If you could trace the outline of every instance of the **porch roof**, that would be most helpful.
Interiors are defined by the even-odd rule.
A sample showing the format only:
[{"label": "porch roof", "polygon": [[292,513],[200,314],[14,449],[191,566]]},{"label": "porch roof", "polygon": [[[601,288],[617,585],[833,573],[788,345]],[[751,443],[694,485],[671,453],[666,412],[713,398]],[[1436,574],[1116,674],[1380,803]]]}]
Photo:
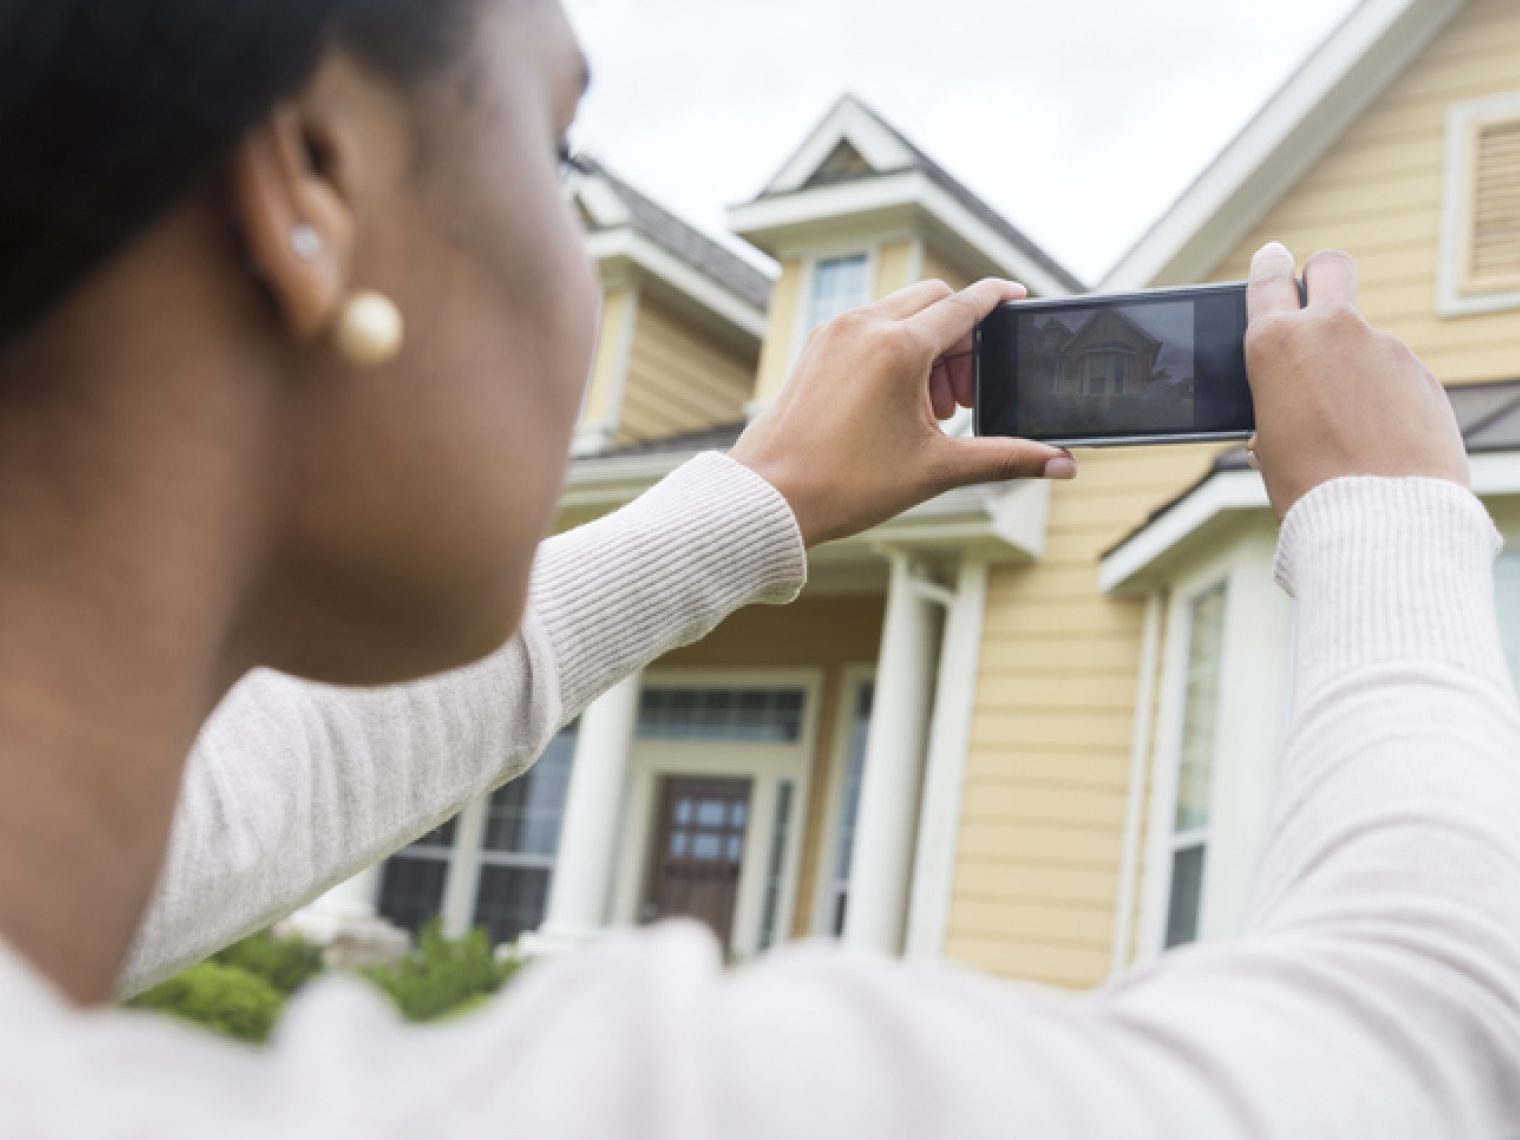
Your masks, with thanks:
[{"label": "porch roof", "polygon": [[[1244,512],[1269,510],[1270,505],[1260,476],[1248,466],[1244,447],[1234,447],[1220,454],[1203,477],[1167,503],[1105,553],[1100,564],[1100,588],[1106,593],[1123,595],[1143,592],[1165,579],[1165,564]],[[1448,388],[1448,394],[1472,462],[1473,486],[1478,495],[1520,494],[1520,379],[1489,383]]]},{"label": "porch roof", "polygon": [[[992,562],[1033,562],[1043,555],[1050,488],[1042,479],[961,488],[945,494],[861,535],[825,545],[812,553],[814,562],[846,562],[893,547],[926,552],[976,552]],[[588,517],[624,506],[688,460],[705,451],[729,451],[746,425],[730,424],[660,440],[614,447],[573,461],[560,503],[561,513]]]}]

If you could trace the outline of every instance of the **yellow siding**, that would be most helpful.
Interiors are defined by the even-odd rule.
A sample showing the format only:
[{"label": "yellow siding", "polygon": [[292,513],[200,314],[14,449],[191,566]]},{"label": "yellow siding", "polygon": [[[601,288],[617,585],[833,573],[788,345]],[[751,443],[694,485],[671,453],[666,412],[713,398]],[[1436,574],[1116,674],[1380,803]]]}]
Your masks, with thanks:
[{"label": "yellow siding", "polygon": [[1170,495],[1203,473],[1214,451],[1210,446],[1081,452],[1079,480],[1054,486],[1046,556],[1034,566],[1000,570],[991,578],[946,953],[981,968],[1069,987],[1089,987],[1105,977],[1110,965],[1144,604],[1107,600],[1097,590],[1097,563],[1102,553]]},{"label": "yellow siding", "polygon": [[[989,970],[1080,988],[1101,980],[1111,955],[1142,620],[1142,603],[1105,601],[1096,590],[1100,554],[1205,471],[1211,448],[1083,453],[1080,479],[1054,488],[1046,557],[1032,568],[1000,570],[991,583],[946,953]],[[1209,276],[1217,281],[1244,278],[1252,252],[1267,240],[1282,240],[1304,257],[1321,245],[1348,247],[1363,263],[1363,305],[1372,320],[1406,338],[1446,382],[1467,382],[1520,376],[1520,313],[1442,320],[1435,314],[1448,105],[1520,89],[1520,6],[1506,0],[1477,0]]]},{"label": "yellow siding", "polygon": [[965,288],[974,282],[972,277],[941,256],[931,247],[927,247],[924,252],[921,277],[926,280],[943,280],[953,288],[959,290]]},{"label": "yellow siding", "polygon": [[794,355],[794,343],[800,319],[801,289],[804,267],[802,260],[792,259],[784,262],[773,292],[754,390],[753,400],[757,403],[767,403],[780,393],[789,375]]},{"label": "yellow siding", "polygon": [[904,287],[909,283],[917,243],[909,238],[884,244],[878,251],[874,297],[880,299]]},{"label": "yellow siding", "polygon": [[1443,319],[1436,314],[1436,286],[1441,244],[1447,110],[1452,104],[1520,90],[1520,6],[1506,0],[1475,0],[1286,198],[1243,239],[1210,276],[1220,281],[1245,277],[1252,253],[1268,240],[1281,240],[1302,257],[1325,245],[1346,248],[1362,261],[1362,305],[1370,320],[1407,340],[1445,383],[1460,383],[1520,377],[1520,311]]},{"label": "yellow siding", "polygon": [[704,332],[671,308],[644,294],[640,299],[618,431],[619,441],[628,442],[656,439],[742,420],[753,382],[754,358]]},{"label": "yellow siding", "polygon": [[703,641],[674,652],[655,665],[676,668],[817,668],[823,671],[824,682],[806,820],[793,930],[796,937],[807,936],[820,869],[825,863],[822,845],[826,825],[825,813],[835,762],[836,727],[842,703],[850,697],[842,691],[845,667],[873,663],[878,655],[885,598],[878,595],[802,599],[787,608],[751,607],[732,616]]},{"label": "yellow siding", "polygon": [[629,289],[608,290],[604,298],[597,350],[582,416],[582,423],[596,425],[610,425],[615,416],[622,383],[628,324],[635,302],[635,293]]}]

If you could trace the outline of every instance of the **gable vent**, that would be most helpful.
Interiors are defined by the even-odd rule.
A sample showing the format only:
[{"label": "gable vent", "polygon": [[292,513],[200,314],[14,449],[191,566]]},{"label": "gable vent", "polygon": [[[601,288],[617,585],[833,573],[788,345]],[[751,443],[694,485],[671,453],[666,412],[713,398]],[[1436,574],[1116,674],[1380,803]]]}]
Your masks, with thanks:
[{"label": "gable vent", "polygon": [[1469,253],[1466,269],[1466,292],[1491,292],[1520,286],[1520,118],[1479,126],[1474,148],[1474,175]]}]

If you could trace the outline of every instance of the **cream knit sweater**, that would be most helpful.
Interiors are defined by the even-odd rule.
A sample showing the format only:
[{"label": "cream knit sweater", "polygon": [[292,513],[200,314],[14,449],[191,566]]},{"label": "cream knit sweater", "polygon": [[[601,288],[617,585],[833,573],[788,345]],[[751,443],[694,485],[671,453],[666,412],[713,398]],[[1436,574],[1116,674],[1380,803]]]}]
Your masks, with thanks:
[{"label": "cream knit sweater", "polygon": [[[759,1138],[1356,1138],[1520,1136],[1520,711],[1500,653],[1491,597],[1495,530],[1471,494],[1439,481],[1344,479],[1315,490],[1290,515],[1280,543],[1279,578],[1300,600],[1296,707],[1247,931],[1238,941],[1184,949],[1076,1000],[951,969],[914,968],[821,944],[781,950],[739,973],[724,973],[714,941],[689,924],[618,935],[567,960],[533,968],[488,1010],[442,1029],[409,1030],[359,982],[324,981],[294,1003],[271,1051],[250,1051],[145,1015],[74,1012],[17,956],[0,945],[0,1137],[270,1137]],[[616,678],[705,631],[740,604],[790,599],[803,582],[804,557],[786,504],[756,476],[718,456],[696,460],[624,512],[546,545],[522,634],[490,660],[444,679],[360,693],[258,673],[238,688],[207,726],[193,756],[166,871],[124,982],[136,989],[306,901],[524,769],[557,728]]]}]

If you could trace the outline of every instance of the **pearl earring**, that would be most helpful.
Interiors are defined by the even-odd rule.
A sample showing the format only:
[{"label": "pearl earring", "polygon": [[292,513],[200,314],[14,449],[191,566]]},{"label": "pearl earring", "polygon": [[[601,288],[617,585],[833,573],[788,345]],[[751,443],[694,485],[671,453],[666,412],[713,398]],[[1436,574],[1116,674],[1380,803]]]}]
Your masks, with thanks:
[{"label": "pearl earring", "polygon": [[334,345],[340,356],[351,365],[361,368],[373,368],[390,362],[400,353],[404,340],[404,319],[398,307],[385,295],[372,291],[361,291],[348,298],[339,316],[333,334]]},{"label": "pearl earring", "polygon": [[314,228],[304,225],[299,225],[293,230],[291,236],[291,246],[296,255],[303,261],[312,261],[321,253],[323,246],[322,239]]}]

